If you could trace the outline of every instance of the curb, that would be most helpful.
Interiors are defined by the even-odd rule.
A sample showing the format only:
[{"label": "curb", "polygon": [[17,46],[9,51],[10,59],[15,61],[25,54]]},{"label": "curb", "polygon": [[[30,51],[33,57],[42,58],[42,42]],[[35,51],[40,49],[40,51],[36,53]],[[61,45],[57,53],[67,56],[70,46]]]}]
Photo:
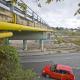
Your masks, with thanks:
[{"label": "curb", "polygon": [[67,51],[63,50],[65,51],[59,51],[61,50],[57,51],[36,51],[24,52],[18,52],[20,53],[19,56],[37,56],[46,55],[50,55],[54,54],[52,55],[59,54],[65,54],[72,53],[70,54],[74,53],[78,53],[76,52],[80,53],[80,51],[71,50]]}]

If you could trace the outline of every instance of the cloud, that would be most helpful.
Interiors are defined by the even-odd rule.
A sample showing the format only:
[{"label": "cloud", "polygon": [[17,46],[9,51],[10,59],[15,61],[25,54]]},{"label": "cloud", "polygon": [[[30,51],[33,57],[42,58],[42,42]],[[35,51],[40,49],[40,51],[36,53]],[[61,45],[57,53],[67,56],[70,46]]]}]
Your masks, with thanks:
[{"label": "cloud", "polygon": [[52,27],[55,27],[57,25],[59,27],[71,28],[80,27],[80,20],[74,19],[67,19],[63,20],[61,19],[57,19],[59,20],[54,20],[50,23],[51,27],[54,23],[55,26]]},{"label": "cloud", "polygon": [[74,16],[75,11],[78,9],[78,5],[77,5],[80,1],[78,0],[73,0],[75,1],[71,0],[65,0],[61,2],[56,3],[55,1],[48,5],[47,3],[45,6],[44,2],[42,2],[44,0],[41,0],[42,5],[42,6],[40,9],[37,5],[36,0],[25,0],[23,1],[27,2],[30,7],[39,15],[52,27],[58,27],[56,26],[71,28],[79,27],[80,25],[80,17],[78,16]]},{"label": "cloud", "polygon": [[65,23],[68,27],[72,28],[76,27],[80,27],[80,20],[76,19],[67,19],[66,21],[65,19]]}]

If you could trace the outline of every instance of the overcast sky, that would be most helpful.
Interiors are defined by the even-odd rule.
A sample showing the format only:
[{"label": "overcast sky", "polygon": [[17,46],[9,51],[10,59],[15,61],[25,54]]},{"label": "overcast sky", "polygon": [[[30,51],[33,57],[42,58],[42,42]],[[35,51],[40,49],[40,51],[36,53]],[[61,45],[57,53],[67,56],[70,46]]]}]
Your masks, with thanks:
[{"label": "overcast sky", "polygon": [[56,3],[55,0],[53,0],[53,2],[49,4],[44,4],[46,3],[42,2],[46,0],[41,0],[42,6],[41,8],[37,6],[36,0],[22,0],[25,1],[28,5],[29,6],[39,15],[52,27],[57,27],[58,25],[58,27],[73,28],[80,27],[80,15],[74,16],[74,14],[78,8],[78,4],[80,1],[80,0],[63,0],[65,1],[61,0],[63,1],[61,2]]}]

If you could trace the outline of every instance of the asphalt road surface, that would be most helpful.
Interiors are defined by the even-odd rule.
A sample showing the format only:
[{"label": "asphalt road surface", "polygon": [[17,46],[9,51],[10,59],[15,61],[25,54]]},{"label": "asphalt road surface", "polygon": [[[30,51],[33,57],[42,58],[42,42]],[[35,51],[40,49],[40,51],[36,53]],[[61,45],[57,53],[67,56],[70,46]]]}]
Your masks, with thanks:
[{"label": "asphalt road surface", "polygon": [[80,53],[74,53],[68,54],[70,53],[66,54],[62,54],[48,55],[34,56],[24,56],[20,57],[21,59],[20,58],[21,62],[21,63],[24,69],[33,69],[38,75],[38,79],[36,79],[36,80],[40,79],[38,80],[54,80],[52,79],[45,78],[41,76],[41,72],[44,65],[48,64],[52,64],[56,63],[57,64],[58,63],[71,66],[73,69],[74,75],[75,73],[76,80],[80,80]]}]

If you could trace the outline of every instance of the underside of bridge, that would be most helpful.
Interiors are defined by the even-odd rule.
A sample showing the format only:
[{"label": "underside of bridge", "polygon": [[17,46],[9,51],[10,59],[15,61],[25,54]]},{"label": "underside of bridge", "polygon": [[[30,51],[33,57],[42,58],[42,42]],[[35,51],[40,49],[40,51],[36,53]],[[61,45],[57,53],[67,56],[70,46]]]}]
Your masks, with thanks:
[{"label": "underside of bridge", "polygon": [[13,31],[13,33],[14,35],[8,39],[15,40],[39,40],[44,39],[42,40],[47,39],[49,38],[49,34],[51,33],[43,32],[38,32],[26,31]]},{"label": "underside of bridge", "polygon": [[36,31],[38,32],[26,31],[12,31],[14,35],[8,39],[11,40],[23,40],[23,50],[27,50],[27,46],[28,48],[27,44],[27,40],[39,40],[40,47],[41,51],[44,51],[44,45],[43,41],[50,38],[50,32],[42,32]]}]

